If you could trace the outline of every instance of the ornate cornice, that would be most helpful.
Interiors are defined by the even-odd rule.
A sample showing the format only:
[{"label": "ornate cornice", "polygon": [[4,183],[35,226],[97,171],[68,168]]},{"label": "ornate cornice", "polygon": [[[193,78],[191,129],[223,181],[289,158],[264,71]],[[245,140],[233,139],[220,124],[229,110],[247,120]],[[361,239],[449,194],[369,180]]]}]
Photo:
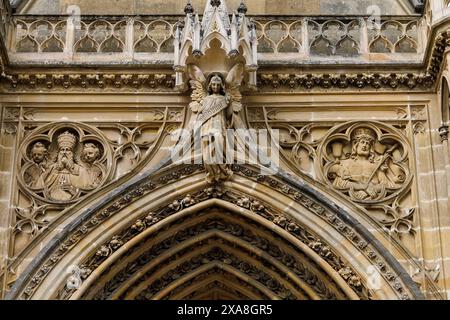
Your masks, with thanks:
[{"label": "ornate cornice", "polygon": [[434,37],[435,41],[430,47],[428,57],[425,61],[425,69],[407,73],[399,73],[395,72],[389,73],[356,73],[307,73],[272,73],[261,71],[258,75],[258,85],[264,89],[277,89],[282,88],[299,91],[303,90],[320,89],[377,89],[435,90],[436,86],[437,80],[441,72],[445,53],[450,46],[450,32],[446,30],[440,32]]},{"label": "ornate cornice", "polygon": [[426,90],[434,87],[435,77],[429,74],[414,74],[410,73],[406,74],[402,73],[381,74],[377,73],[370,74],[366,73],[352,74],[331,74],[327,73],[321,74],[292,74],[270,73],[260,73],[258,76],[258,87],[263,89],[270,89],[287,88],[293,90],[330,89],[383,89],[408,89],[406,90],[419,89]]},{"label": "ornate cornice", "polygon": [[[25,73],[7,74],[2,77],[3,91],[24,91],[45,90],[50,91],[63,90],[75,91],[80,90],[95,90],[110,91],[120,89],[136,91],[170,90],[175,88],[175,74],[169,72],[157,74],[113,73],[106,74],[100,73],[74,73],[68,74],[60,73],[56,74],[50,73]],[[263,91],[267,91],[283,89],[292,91],[325,90],[333,89],[340,90],[356,90],[360,89],[377,90],[381,89],[428,90],[433,89],[436,82],[436,76],[427,73],[423,74],[404,73],[400,74],[393,73],[387,74],[374,73],[340,74],[321,73],[317,74],[267,73],[263,71],[258,75],[258,87]],[[442,55],[433,58],[437,60],[442,59]],[[433,70],[441,70],[437,67],[429,67]]]},{"label": "ornate cornice", "polygon": [[387,73],[356,73],[306,73],[272,73],[261,71],[258,75],[258,86],[264,90],[277,89],[286,89],[298,91],[316,89],[373,89],[426,90],[435,90],[436,86],[437,80],[441,72],[445,53],[450,46],[450,32],[445,30],[436,34],[434,43],[430,47],[428,59],[425,59],[425,69],[407,73],[399,73],[395,72]]},{"label": "ornate cornice", "polygon": [[168,73],[150,73],[146,74],[126,73],[73,73],[69,74],[63,73],[17,73],[4,75],[2,80],[4,90],[53,90],[96,90],[115,90],[123,88],[127,88],[133,90],[170,90],[174,88],[175,81],[174,74]]}]

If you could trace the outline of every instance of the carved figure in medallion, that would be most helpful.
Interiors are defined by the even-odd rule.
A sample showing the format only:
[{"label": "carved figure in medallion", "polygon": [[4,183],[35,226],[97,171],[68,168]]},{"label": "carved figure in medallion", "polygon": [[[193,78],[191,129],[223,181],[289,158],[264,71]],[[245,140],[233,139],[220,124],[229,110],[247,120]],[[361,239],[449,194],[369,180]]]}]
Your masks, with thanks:
[{"label": "carved figure in medallion", "polygon": [[74,154],[74,150],[77,140],[76,136],[67,131],[57,137],[58,150],[57,159],[55,163],[50,166],[44,174],[44,182],[47,196],[52,200],[61,201],[68,201],[73,199],[79,195],[80,189],[89,189],[93,188],[93,182],[87,169],[77,163]]},{"label": "carved figure in medallion", "polygon": [[59,124],[49,124],[40,128],[25,139],[21,147],[21,158],[18,165],[20,173],[18,180],[22,188],[41,203],[50,203],[54,206],[62,206],[67,202],[72,202],[85,195],[102,185],[114,169],[114,165],[111,155],[111,149],[100,132],[82,123],[63,123]]},{"label": "carved figure in medallion", "polygon": [[333,186],[339,190],[348,191],[349,195],[356,200],[362,201],[369,200],[377,200],[385,196],[388,189],[399,189],[405,181],[406,174],[402,167],[396,164],[393,160],[392,154],[398,146],[398,144],[388,147],[378,143],[378,151],[375,150],[375,144],[377,141],[377,135],[371,128],[357,128],[352,132],[351,139],[351,152],[350,157],[341,160],[342,156],[343,143],[335,142],[332,145],[332,152],[336,159],[335,163],[330,169],[328,173],[329,177],[334,177]]},{"label": "carved figure in medallion", "polygon": [[24,180],[27,185],[32,188],[43,188],[44,182],[42,176],[47,169],[49,164],[48,157],[48,151],[45,145],[41,142],[36,142],[30,151],[30,157],[33,162],[32,166],[27,169],[24,174]]}]

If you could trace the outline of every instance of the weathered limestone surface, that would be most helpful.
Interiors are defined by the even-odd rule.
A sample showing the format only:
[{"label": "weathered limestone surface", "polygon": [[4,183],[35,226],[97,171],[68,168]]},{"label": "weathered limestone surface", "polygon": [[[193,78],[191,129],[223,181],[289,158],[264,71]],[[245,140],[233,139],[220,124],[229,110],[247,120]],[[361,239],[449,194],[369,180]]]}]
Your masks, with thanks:
[{"label": "weathered limestone surface", "polygon": [[[7,47],[11,63],[0,78],[0,298],[86,299],[91,298],[119,299],[177,297],[335,299],[450,299],[450,194],[449,97],[442,83],[450,82],[450,64],[447,49],[450,11],[444,9],[444,1],[429,2],[422,17],[415,14],[409,1],[246,1],[248,13],[256,17],[256,31],[244,20],[230,22],[227,14],[214,11],[204,26],[187,16],[185,22],[186,38],[176,31],[176,20],[164,15],[183,15],[184,1],[107,0],[97,1],[36,0],[23,7],[21,14],[65,14],[68,4],[77,4],[85,15],[115,15],[119,17],[84,16],[78,30],[66,16],[42,18],[18,16]],[[192,154],[182,148],[184,159],[205,160],[227,143],[220,134],[229,129],[267,130],[278,143],[279,171],[268,174],[256,163],[242,165],[182,163],[169,158],[177,147],[191,146],[179,139],[179,129],[191,129],[197,119],[202,133],[220,132],[216,141],[201,141],[207,148]],[[383,18],[373,30],[368,17],[349,19],[345,15],[366,15],[368,9],[379,8]],[[191,1],[196,11],[202,13],[206,0]],[[315,275],[316,283],[304,281],[302,270]],[[228,0],[228,7],[235,10],[241,1]],[[376,288],[369,288],[374,275],[379,277]],[[309,16],[291,19],[289,14]],[[277,16],[266,21],[263,15]],[[161,289],[154,283],[165,281]],[[244,279],[229,275],[245,274]],[[247,141],[240,135],[238,144]],[[138,15],[156,15],[147,19]],[[25,274],[30,265],[36,268]]]},{"label": "weathered limestone surface", "polygon": [[[286,0],[282,1],[272,0],[247,0],[246,3],[252,15],[289,15],[293,14],[302,15],[334,15],[367,14],[367,8],[371,6],[377,6],[380,10],[380,14],[389,15],[398,15],[409,14],[414,12],[407,1],[373,0],[356,0],[346,1],[324,0],[313,1],[307,0]],[[65,13],[69,5],[79,5],[82,14],[107,14],[120,15],[125,14],[129,15],[144,14],[156,15],[163,14],[182,14],[186,1],[174,0],[154,0],[150,1],[146,0],[107,0],[101,1],[79,0],[34,0],[30,5],[26,7],[23,13],[32,14],[58,14]],[[207,0],[193,0],[191,2],[195,9],[202,11]],[[235,9],[239,6],[240,0],[228,0],[229,9]]]}]

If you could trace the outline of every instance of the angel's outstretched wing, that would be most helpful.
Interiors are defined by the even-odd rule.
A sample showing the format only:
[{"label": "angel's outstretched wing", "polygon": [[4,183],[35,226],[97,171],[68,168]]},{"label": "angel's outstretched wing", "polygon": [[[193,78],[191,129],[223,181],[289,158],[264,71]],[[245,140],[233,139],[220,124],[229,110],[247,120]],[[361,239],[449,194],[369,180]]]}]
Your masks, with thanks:
[{"label": "angel's outstretched wing", "polygon": [[192,92],[191,97],[192,101],[189,106],[192,112],[197,113],[202,111],[202,102],[206,95],[205,87],[206,79],[200,68],[194,65],[188,65],[188,71],[191,79],[190,84],[193,91]]},{"label": "angel's outstretched wing", "polygon": [[244,73],[244,69],[242,64],[238,63],[231,69],[225,81],[227,86],[227,95],[230,100],[231,107],[234,113],[239,113],[242,109],[242,95],[240,91],[240,87],[243,79]]}]

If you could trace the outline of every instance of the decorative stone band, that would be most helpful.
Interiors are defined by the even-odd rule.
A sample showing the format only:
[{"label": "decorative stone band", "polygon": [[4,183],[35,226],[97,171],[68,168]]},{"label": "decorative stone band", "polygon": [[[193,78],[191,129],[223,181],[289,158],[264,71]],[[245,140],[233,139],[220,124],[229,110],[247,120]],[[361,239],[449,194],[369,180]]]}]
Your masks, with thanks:
[{"label": "decorative stone band", "polygon": [[[369,88],[378,89],[384,88],[389,89],[434,89],[436,78],[440,72],[445,51],[449,43],[449,30],[439,32],[438,28],[445,29],[442,25],[435,28],[436,36],[430,34],[428,38],[434,38],[434,42],[430,46],[425,59],[426,63],[420,71],[420,64],[413,67],[418,69],[409,73],[399,73],[395,71],[384,74],[368,73],[355,71],[355,74],[326,74],[314,73],[301,75],[281,74],[262,74],[259,81],[264,85],[269,85],[276,88],[281,87],[300,90],[319,88],[330,89],[334,88],[339,89]],[[174,79],[163,79],[159,76],[155,81],[151,75],[144,75],[132,72],[127,74],[120,73],[106,74],[55,74],[51,73],[43,74],[23,73],[15,72],[14,68],[19,64],[5,66],[6,70],[5,74],[1,76],[2,80],[13,88],[31,89],[38,88],[54,89],[59,87],[63,89],[73,88],[90,89],[98,88],[102,89],[126,87],[132,89],[153,89],[157,87],[173,87]],[[263,26],[264,34],[272,35],[270,29],[279,30],[275,22],[268,22]],[[282,41],[287,41],[293,36],[286,32],[288,38]],[[384,35],[378,35],[378,39],[385,39]],[[394,25],[387,23],[386,28]],[[174,76],[165,74],[170,78]]]},{"label": "decorative stone band", "polygon": [[[389,253],[385,251],[380,243],[369,233],[361,229],[356,221],[340,208],[324,199],[306,186],[299,182],[295,182],[289,177],[279,172],[280,180],[263,176],[250,168],[236,165],[232,169],[237,173],[242,174],[261,183],[267,184],[272,188],[279,190],[293,199],[322,219],[355,245],[365,257],[372,261],[380,273],[389,283],[400,299],[424,299],[423,295],[417,286],[402,267]],[[163,170],[160,174],[149,172],[135,181],[131,181],[111,195],[119,198],[114,203],[87,210],[84,214],[82,219],[75,221],[70,227],[71,233],[61,233],[58,239],[47,246],[36,259],[19,278],[6,298],[11,299],[29,299],[48,274],[76,243],[82,240],[88,233],[121,209],[159,187],[203,169],[203,166],[184,166],[172,172]],[[287,223],[286,229],[295,235],[294,230],[290,229],[291,224]],[[314,198],[323,199],[319,203]]]},{"label": "decorative stone band", "polygon": [[[109,17],[87,16],[76,17],[58,16],[41,16],[13,15],[10,30],[12,38],[8,48],[11,54],[11,61],[22,62],[27,60],[40,62],[44,56],[51,63],[66,64],[118,63],[137,64],[141,61],[159,61],[166,63],[170,60],[178,40],[183,38],[182,29],[192,31],[194,21],[188,19],[183,29],[178,21],[182,16],[130,16],[126,17],[116,16]],[[399,58],[406,62],[417,61],[422,55],[423,39],[419,36],[424,27],[421,18],[415,17],[381,17],[376,23],[370,18],[362,16],[346,17],[320,17],[316,16],[304,17],[284,16],[271,17],[253,16],[250,28],[255,28],[259,54],[262,61],[272,62],[271,54],[275,53],[282,59],[293,60],[297,63],[312,60],[328,62],[326,57],[334,57],[364,64],[375,62],[370,55],[382,55],[385,62],[395,64]],[[207,36],[209,29],[203,30],[200,40]],[[224,29],[230,29],[231,20],[224,25]],[[193,53],[202,51],[196,48]],[[236,29],[241,30],[239,23]],[[195,38],[190,33],[189,38]]]},{"label": "decorative stone band", "polygon": [[66,90],[70,89],[93,90],[97,89],[104,90],[116,90],[122,88],[127,88],[133,90],[139,89],[145,91],[166,90],[168,91],[173,89],[175,84],[175,75],[170,73],[148,74],[125,74],[121,73],[107,74],[56,74],[50,73],[46,74],[42,73],[40,74],[12,74],[0,76],[2,84],[6,85],[5,89],[24,90],[36,90],[41,89],[54,90],[61,89]]},{"label": "decorative stone band", "polygon": [[[250,285],[236,276],[217,268],[214,268],[209,271],[205,272],[198,276],[194,277],[189,281],[186,282],[175,289],[162,299],[165,300],[199,300],[197,297],[213,290],[219,287],[233,297],[235,297],[239,300],[257,300],[262,298],[262,300],[270,300],[271,297],[265,292],[255,287]],[[227,280],[227,284],[218,281],[212,282],[186,295],[182,295],[184,291],[194,284],[201,283],[209,278],[219,275]],[[247,289],[247,293],[245,294],[235,289],[237,287]]]},{"label": "decorative stone band", "polygon": [[[3,90],[15,90],[19,91],[38,90],[99,90],[110,91],[121,89],[136,91],[172,90],[175,85],[175,74],[140,74],[132,73],[124,74],[120,73],[110,74],[52,74],[8,74],[0,77],[3,85]],[[435,84],[435,78],[430,74],[340,74],[281,74],[266,73],[262,72],[258,76],[258,86],[261,91],[267,91],[285,89],[289,90],[304,91],[318,89],[332,89],[341,90],[370,89],[375,90],[379,89],[432,90]]]},{"label": "decorative stone band", "polygon": [[305,74],[280,74],[260,73],[258,76],[259,88],[265,90],[285,88],[298,91],[316,89],[371,89],[375,90],[383,88],[390,89],[404,89],[408,90],[417,89],[425,90],[433,88],[435,83],[435,78],[429,74],[398,74],[394,73],[388,74]]}]

